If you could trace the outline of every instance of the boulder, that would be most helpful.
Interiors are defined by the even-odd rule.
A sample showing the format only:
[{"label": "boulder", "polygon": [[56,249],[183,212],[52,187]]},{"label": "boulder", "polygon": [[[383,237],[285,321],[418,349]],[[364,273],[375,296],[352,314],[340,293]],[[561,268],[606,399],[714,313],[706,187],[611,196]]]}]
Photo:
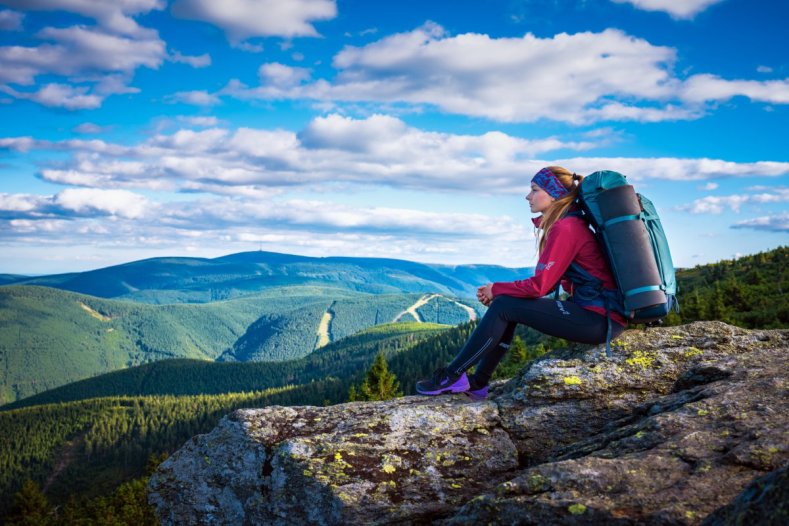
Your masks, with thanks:
[{"label": "boulder", "polygon": [[385,402],[360,402],[324,407],[273,407],[238,411],[224,418],[212,432],[194,438],[162,464],[149,483],[149,499],[163,524],[395,524],[418,523],[471,524],[696,524],[730,516],[748,504],[734,501],[754,481],[789,465],[789,395],[787,371],[789,331],[751,331],[716,322],[699,322],[683,326],[644,330],[629,330],[613,343],[614,357],[606,358],[603,346],[584,346],[552,352],[531,363],[517,377],[496,388],[488,401],[474,402],[463,395],[435,397],[407,397]]}]

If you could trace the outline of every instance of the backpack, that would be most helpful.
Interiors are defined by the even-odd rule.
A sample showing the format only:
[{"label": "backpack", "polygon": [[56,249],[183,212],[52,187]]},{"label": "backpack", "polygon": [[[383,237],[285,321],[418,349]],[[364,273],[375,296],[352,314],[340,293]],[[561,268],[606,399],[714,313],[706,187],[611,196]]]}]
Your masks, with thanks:
[{"label": "backpack", "polygon": [[679,312],[675,274],[667,240],[658,215],[651,201],[635,191],[622,174],[612,171],[597,171],[583,178],[579,186],[578,202],[580,213],[576,212],[587,221],[599,242],[606,258],[617,286],[618,291],[605,291],[600,280],[592,276],[574,262],[566,274],[570,280],[581,285],[573,295],[573,301],[580,304],[602,304],[608,313],[608,334],[606,344],[606,354],[611,357],[610,344],[611,328],[610,311],[615,310],[633,323],[658,323],[673,310]]}]

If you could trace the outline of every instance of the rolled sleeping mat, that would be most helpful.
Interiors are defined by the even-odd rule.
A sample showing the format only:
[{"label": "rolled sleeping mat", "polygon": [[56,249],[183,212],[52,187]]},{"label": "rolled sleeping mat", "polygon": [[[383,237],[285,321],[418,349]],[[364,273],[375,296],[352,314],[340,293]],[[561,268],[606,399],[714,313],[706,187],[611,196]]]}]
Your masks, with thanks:
[{"label": "rolled sleeping mat", "polygon": [[660,289],[662,282],[648,232],[644,223],[640,217],[641,207],[637,196],[632,185],[622,185],[599,193],[599,202],[603,223],[603,234],[607,240],[610,262],[614,269],[614,274],[619,280],[619,286],[624,296],[624,305],[627,312],[666,303],[666,293]]}]

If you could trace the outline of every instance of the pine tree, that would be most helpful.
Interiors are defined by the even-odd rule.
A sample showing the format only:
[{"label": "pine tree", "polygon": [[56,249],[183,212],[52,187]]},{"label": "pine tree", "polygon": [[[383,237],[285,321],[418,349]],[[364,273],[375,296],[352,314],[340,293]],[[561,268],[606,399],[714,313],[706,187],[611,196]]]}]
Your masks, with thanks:
[{"label": "pine tree", "polygon": [[19,492],[15,494],[14,505],[10,513],[6,518],[5,524],[10,525],[19,525],[40,526],[52,524],[51,507],[46,497],[35,483],[28,479],[23,484]]},{"label": "pine tree", "polygon": [[403,394],[398,381],[395,375],[389,371],[387,363],[383,353],[379,352],[376,356],[372,365],[368,371],[364,380],[356,393],[357,400],[386,400],[404,395]]}]

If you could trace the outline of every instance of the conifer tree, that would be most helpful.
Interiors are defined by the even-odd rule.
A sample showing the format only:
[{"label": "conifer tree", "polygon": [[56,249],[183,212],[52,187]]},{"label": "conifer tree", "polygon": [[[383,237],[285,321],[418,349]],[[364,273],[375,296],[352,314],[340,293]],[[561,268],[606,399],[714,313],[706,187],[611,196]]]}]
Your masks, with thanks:
[{"label": "conifer tree", "polygon": [[28,479],[23,484],[19,492],[15,495],[13,507],[10,514],[6,518],[5,524],[17,526],[18,525],[40,526],[52,524],[51,507],[46,497],[35,483]]},{"label": "conifer tree", "polygon": [[356,394],[357,400],[367,400],[371,401],[380,400],[386,400],[404,395],[403,394],[398,381],[394,373],[390,372],[385,357],[380,351],[376,356],[372,365]]}]

